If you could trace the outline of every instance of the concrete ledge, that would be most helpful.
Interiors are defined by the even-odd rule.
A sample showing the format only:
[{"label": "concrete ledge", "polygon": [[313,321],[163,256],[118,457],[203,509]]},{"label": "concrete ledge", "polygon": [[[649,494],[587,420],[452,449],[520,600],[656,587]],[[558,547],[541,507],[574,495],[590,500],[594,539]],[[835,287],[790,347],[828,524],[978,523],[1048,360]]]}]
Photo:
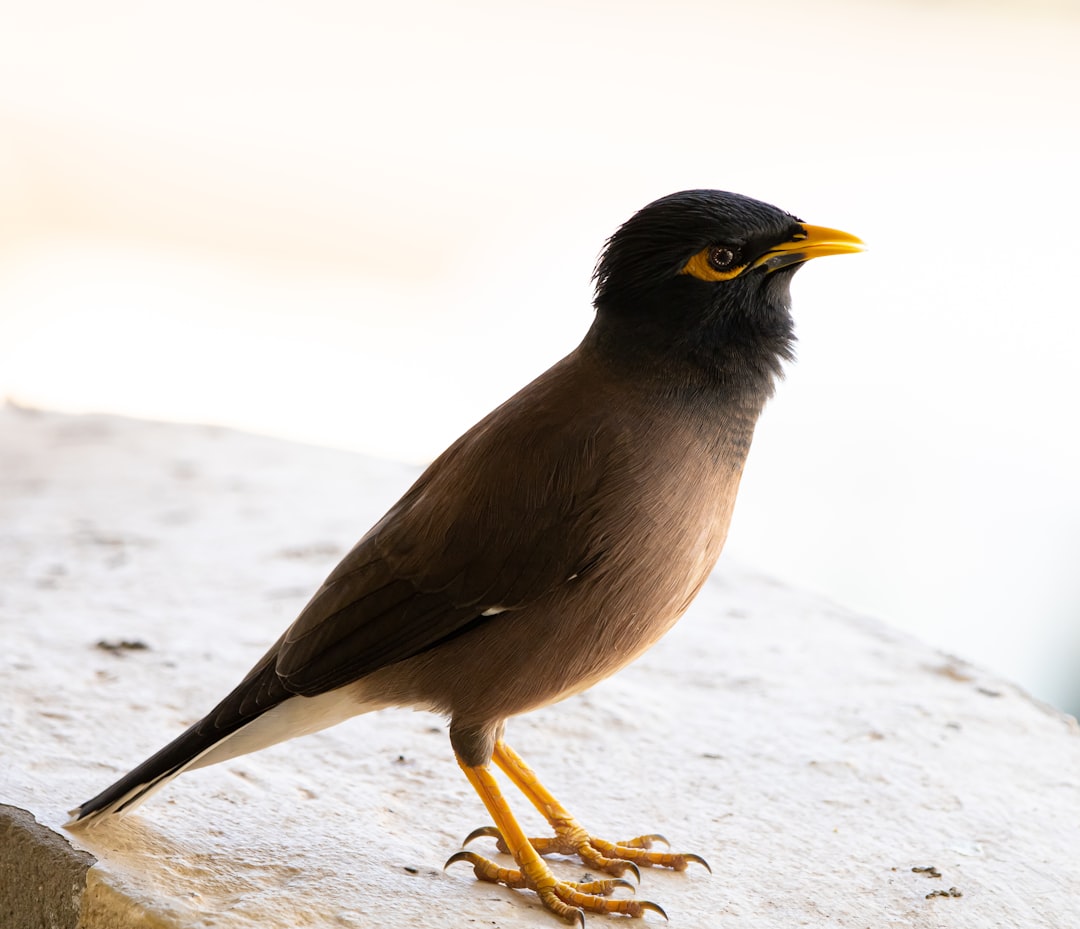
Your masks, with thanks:
[{"label": "concrete ledge", "polygon": [[87,880],[87,872],[96,860],[92,855],[74,848],[67,839],[37,822],[30,812],[0,803],[0,926],[51,929],[75,929],[79,922],[82,899]]},{"label": "concrete ledge", "polygon": [[[0,655],[5,699],[0,705],[2,823],[0,905],[5,927],[430,927],[558,925],[528,895],[477,883],[464,865],[443,872],[442,863],[486,816],[454,763],[441,719],[407,712],[374,713],[318,735],[184,776],[125,821],[69,837],[61,828],[67,809],[100,789],[207,710],[280,632],[335,560],[410,482],[413,471],[344,454],[214,429],[9,410],[0,411]],[[656,830],[711,861],[714,874],[645,872],[638,895],[661,903],[677,927],[1055,927],[1075,927],[1080,897],[1080,740],[1076,723],[1003,681],[878,624],[723,562],[690,613],[658,647],[622,674],[577,698],[512,722],[509,737],[566,805],[599,834],[615,838]],[[515,807],[533,830],[541,826],[520,801]],[[590,926],[614,925],[613,918],[590,917]],[[580,876],[580,867],[565,861],[559,871]]]}]

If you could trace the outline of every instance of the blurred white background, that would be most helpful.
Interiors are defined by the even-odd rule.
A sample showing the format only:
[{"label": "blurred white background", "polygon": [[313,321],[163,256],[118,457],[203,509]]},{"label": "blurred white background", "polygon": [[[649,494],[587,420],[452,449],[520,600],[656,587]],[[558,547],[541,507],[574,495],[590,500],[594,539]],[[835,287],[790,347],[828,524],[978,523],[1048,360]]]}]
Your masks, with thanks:
[{"label": "blurred white background", "polygon": [[591,321],[589,272],[605,237],[642,204],[681,187],[735,189],[866,239],[870,253],[812,263],[794,281],[801,356],[760,424],[727,555],[911,630],[930,642],[1008,674],[1055,705],[1080,712],[1080,456],[1077,359],[1080,324],[1074,277],[1080,236],[1080,4],[1064,2],[727,2],[723,0],[395,3],[199,0],[183,3],[0,2],[0,393],[26,405],[216,423],[405,460],[426,461],[482,414],[574,346]]}]

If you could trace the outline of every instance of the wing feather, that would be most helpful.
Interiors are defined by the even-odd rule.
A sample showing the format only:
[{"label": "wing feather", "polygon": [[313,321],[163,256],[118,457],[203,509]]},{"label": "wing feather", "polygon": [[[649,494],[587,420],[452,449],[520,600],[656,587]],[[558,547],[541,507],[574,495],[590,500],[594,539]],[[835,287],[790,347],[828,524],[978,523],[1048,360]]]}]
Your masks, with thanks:
[{"label": "wing feather", "polygon": [[[554,369],[475,426],[434,462],[413,487],[338,565],[284,636],[276,654],[276,670],[289,690],[309,697],[344,685],[387,665],[415,656],[481,623],[498,622],[500,613],[484,616],[487,611],[520,609],[594,566],[602,557],[602,540],[594,517],[614,437],[604,436],[599,420],[587,415],[567,417],[565,404],[550,395],[573,387]],[[508,475],[502,462],[517,461],[518,471]],[[520,398],[531,390],[525,410]]]}]

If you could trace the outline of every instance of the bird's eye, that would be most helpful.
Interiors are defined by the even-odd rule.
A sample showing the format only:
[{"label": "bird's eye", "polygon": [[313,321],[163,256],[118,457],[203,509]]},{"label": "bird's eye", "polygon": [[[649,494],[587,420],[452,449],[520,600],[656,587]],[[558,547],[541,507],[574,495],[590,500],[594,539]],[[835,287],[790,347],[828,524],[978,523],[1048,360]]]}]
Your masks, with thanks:
[{"label": "bird's eye", "polygon": [[745,270],[745,262],[739,245],[712,245],[704,248],[689,259],[679,273],[687,274],[707,282],[714,283],[732,280]]},{"label": "bird's eye", "polygon": [[735,263],[737,256],[735,251],[731,248],[723,246],[715,246],[708,249],[707,257],[708,263],[713,269],[720,271],[725,271],[730,269]]}]

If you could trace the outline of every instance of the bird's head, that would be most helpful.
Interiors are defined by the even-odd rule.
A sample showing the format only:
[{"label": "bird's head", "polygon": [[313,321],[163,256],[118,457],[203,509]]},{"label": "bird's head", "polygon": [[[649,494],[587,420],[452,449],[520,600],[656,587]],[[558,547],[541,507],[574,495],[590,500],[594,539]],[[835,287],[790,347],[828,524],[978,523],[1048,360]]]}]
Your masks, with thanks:
[{"label": "bird's head", "polygon": [[659,362],[674,372],[681,368],[697,380],[703,377],[770,389],[783,361],[792,357],[793,333],[788,285],[795,271],[810,258],[861,250],[863,244],[851,234],[809,224],[771,205],[733,193],[711,190],[692,190],[671,194],[644,207],[610,237],[595,268],[597,320],[593,332],[597,342],[627,362]]}]

